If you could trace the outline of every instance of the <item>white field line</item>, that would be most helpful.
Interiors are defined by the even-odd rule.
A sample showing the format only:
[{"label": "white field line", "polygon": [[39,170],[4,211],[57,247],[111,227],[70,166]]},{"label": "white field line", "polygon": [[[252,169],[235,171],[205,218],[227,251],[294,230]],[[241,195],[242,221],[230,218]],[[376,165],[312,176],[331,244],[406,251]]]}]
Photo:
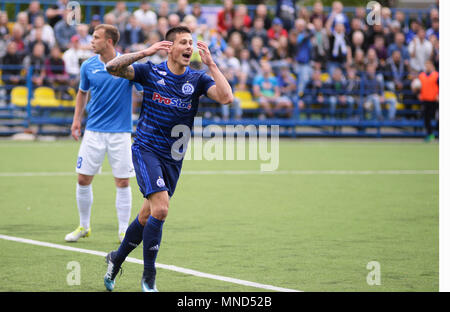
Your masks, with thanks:
[{"label": "white field line", "polygon": [[[246,286],[269,290],[280,292],[301,292],[300,290],[296,290],[258,283],[234,278],[211,274],[171,265],[156,263],[156,267],[184,274],[191,275],[198,277],[212,279]],[[16,237],[0,234],[0,239],[39,246],[52,248],[81,253],[105,257],[107,253],[99,251],[84,249],[51,243]],[[143,265],[143,260],[137,259],[138,258],[127,257],[125,261]]]},{"label": "white field line", "polygon": [[[181,173],[183,175],[438,175],[440,170],[281,170],[264,172],[257,170],[209,170],[211,171],[201,170],[197,171],[193,170],[186,170]],[[51,177],[58,176],[75,176],[76,172],[0,172],[0,177],[43,177],[47,176]],[[99,175],[112,175],[112,172],[103,172]]]}]

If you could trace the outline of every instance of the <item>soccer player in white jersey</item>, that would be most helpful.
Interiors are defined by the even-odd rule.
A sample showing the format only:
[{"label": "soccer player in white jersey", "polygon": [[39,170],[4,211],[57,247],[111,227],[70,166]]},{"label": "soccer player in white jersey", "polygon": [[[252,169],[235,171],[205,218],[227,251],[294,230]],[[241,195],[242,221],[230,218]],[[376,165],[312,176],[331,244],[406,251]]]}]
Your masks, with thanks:
[{"label": "soccer player in white jersey", "polygon": [[[132,93],[134,84],[139,92],[143,90],[141,86],[126,79],[113,76],[106,71],[105,64],[117,56],[115,46],[119,39],[119,30],[114,26],[102,24],[95,28],[92,41],[92,48],[96,55],[85,61],[81,66],[79,90],[76,99],[76,104],[71,131],[73,138],[78,141],[81,135],[82,117],[86,109],[87,115],[85,133],[79,150],[76,169],[78,176],[76,191],[76,198],[80,221],[79,227],[64,237],[67,242],[75,242],[81,238],[90,236],[91,232],[90,221],[93,198],[92,182],[95,174],[99,173],[106,154],[112,169],[116,187],[116,208],[117,212],[119,241],[122,241],[126,231],[130,217],[132,202],[132,193],[129,184],[129,178],[135,176],[131,153],[132,111]],[[90,99],[86,105],[89,91]]]}]

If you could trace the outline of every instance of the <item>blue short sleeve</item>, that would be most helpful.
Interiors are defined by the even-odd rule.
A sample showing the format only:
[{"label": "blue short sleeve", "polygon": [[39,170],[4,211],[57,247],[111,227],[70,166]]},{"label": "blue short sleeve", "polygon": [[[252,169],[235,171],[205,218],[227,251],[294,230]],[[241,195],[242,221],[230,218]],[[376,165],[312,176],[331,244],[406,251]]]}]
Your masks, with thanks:
[{"label": "blue short sleeve", "polygon": [[86,62],[85,62],[81,65],[80,72],[80,78],[79,89],[85,92],[89,91],[90,87],[89,79],[88,79],[87,75]]},{"label": "blue short sleeve", "polygon": [[202,88],[200,92],[200,95],[207,95],[207,91],[210,90],[208,89],[214,85],[215,85],[215,81],[208,75],[207,74],[203,74],[200,79],[199,81],[199,85],[203,87]]},{"label": "blue short sleeve", "polygon": [[133,66],[134,72],[135,73],[134,78],[132,81],[142,84],[144,84],[146,80],[147,76],[146,74],[151,66],[150,66],[149,62],[143,64],[141,63],[135,63],[130,66]]}]

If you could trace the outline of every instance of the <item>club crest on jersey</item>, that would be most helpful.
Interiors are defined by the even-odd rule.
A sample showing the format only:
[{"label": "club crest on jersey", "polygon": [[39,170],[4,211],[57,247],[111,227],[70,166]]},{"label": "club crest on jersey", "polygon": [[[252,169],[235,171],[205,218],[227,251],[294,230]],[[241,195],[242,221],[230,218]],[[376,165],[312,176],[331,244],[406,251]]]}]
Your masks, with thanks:
[{"label": "club crest on jersey", "polygon": [[183,84],[182,89],[183,94],[188,95],[193,94],[194,90],[194,86],[190,83],[186,82],[187,83]]},{"label": "club crest on jersey", "polygon": [[164,187],[165,185],[165,184],[164,180],[160,177],[159,177],[156,182],[157,186],[160,187]]},{"label": "club crest on jersey", "polygon": [[168,98],[163,96],[157,92],[154,92],[152,98],[153,101],[170,106],[173,106],[190,110],[192,105],[191,106],[191,101],[187,102],[182,101],[182,99],[178,98]]}]

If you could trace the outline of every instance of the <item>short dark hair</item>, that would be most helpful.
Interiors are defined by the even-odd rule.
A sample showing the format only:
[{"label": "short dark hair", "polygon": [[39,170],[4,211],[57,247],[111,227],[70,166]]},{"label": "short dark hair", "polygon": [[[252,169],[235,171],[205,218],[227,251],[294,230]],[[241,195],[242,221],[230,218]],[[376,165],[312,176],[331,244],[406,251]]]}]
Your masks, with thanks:
[{"label": "short dark hair", "polygon": [[187,33],[191,34],[191,30],[188,27],[184,26],[177,26],[168,30],[168,31],[165,36],[165,40],[168,41],[174,42],[177,34],[186,33]]},{"label": "short dark hair", "polygon": [[95,27],[94,31],[96,31],[100,29],[104,29],[105,35],[105,36],[107,39],[111,39],[114,46],[116,45],[120,38],[120,34],[119,31],[116,26],[111,25],[107,24],[100,24]]}]

